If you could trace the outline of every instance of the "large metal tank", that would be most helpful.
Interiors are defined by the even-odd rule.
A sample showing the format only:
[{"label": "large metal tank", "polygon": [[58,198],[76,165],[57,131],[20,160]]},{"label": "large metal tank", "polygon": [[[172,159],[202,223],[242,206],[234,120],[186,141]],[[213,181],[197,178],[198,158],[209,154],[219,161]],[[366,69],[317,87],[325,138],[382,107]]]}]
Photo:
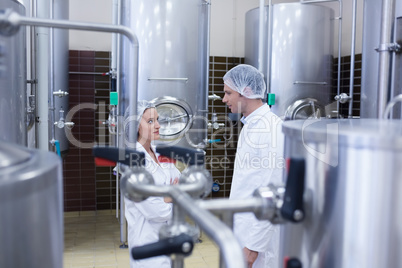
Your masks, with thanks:
[{"label": "large metal tank", "polygon": [[363,267],[367,268],[388,267],[400,267],[402,247],[402,198],[400,193],[402,189],[402,126],[400,121],[380,121],[372,119],[355,119],[333,120],[325,119],[321,120],[306,120],[288,121],[283,124],[283,131],[285,135],[285,158],[304,158],[306,162],[304,198],[306,219],[298,224],[287,223],[282,228],[280,258],[293,257],[299,259],[304,267],[317,268],[348,268]]},{"label": "large metal tank", "polygon": [[0,267],[11,267],[15,268],[30,267],[40,268],[45,267],[63,267],[63,201],[61,161],[54,153],[28,149],[15,145],[11,145],[7,142],[0,141],[0,258]]},{"label": "large metal tank", "polygon": [[[22,145],[27,145],[27,130],[26,105],[27,101],[26,86],[26,42],[25,29],[23,26],[16,34],[9,37],[0,35],[0,125],[2,126],[0,132],[0,139],[5,141]],[[25,7],[20,3],[13,0],[0,1],[0,9],[4,9],[9,8],[17,12],[22,15],[25,15]]]},{"label": "large metal tank", "polygon": [[[160,134],[162,143],[177,144],[184,147],[195,147],[204,148],[207,137],[208,88],[209,40],[209,15],[210,3],[206,0],[124,0],[122,19],[124,25],[129,26],[137,36],[139,44],[138,100],[153,100],[157,107],[161,125]],[[125,57],[123,80],[123,86],[131,76],[127,73],[129,57]],[[128,98],[128,89],[123,89],[124,95]]]},{"label": "large metal tank", "polygon": [[[375,50],[380,47],[381,37],[382,1],[370,0],[364,0],[363,25],[362,60],[361,103],[360,114],[361,118],[378,118],[379,114],[378,108],[379,90],[379,53]],[[387,92],[388,98],[386,101],[390,101],[395,96],[402,93],[401,86],[402,77],[401,72],[402,66],[402,62],[400,53],[393,53],[389,55],[395,55],[393,61],[390,65],[391,90]],[[395,0],[395,16],[393,26],[393,32],[392,41],[401,45],[402,29],[402,24],[401,20],[402,12],[402,0]],[[393,118],[402,118],[400,106],[395,106]]]},{"label": "large metal tank", "polygon": [[[316,5],[295,3],[272,4],[272,47],[270,56],[271,60],[271,71],[267,75],[268,49],[268,7],[265,7],[263,39],[262,71],[270,83],[269,93],[275,94],[276,101],[272,108],[273,112],[286,119],[295,119],[306,118],[315,112],[317,117],[325,115],[325,106],[331,103],[330,94],[331,88],[333,41],[333,27],[334,13],[331,8]],[[245,62],[258,68],[259,52],[259,7],[246,12],[245,55]]]}]

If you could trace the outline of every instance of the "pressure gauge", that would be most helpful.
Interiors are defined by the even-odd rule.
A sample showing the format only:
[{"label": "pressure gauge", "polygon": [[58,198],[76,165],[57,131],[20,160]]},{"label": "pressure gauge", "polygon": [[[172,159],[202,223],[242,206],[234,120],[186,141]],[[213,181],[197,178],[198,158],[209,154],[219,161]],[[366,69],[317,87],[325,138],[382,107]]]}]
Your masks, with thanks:
[{"label": "pressure gauge", "polygon": [[285,120],[289,120],[306,119],[311,117],[316,118],[325,117],[325,111],[322,107],[322,106],[318,104],[317,100],[312,98],[308,98],[304,99],[298,100],[288,107],[285,113]]},{"label": "pressure gauge", "polygon": [[177,98],[171,97],[161,97],[151,101],[155,104],[159,117],[160,127],[159,132],[161,140],[170,140],[178,138],[182,135],[190,128],[192,119],[192,111],[190,107],[186,101]]}]

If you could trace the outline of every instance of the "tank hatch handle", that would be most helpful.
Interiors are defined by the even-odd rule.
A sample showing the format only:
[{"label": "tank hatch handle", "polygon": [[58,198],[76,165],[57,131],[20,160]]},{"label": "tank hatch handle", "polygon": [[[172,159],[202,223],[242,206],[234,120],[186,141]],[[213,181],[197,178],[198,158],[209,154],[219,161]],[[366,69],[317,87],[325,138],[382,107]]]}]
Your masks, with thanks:
[{"label": "tank hatch handle", "polygon": [[193,149],[175,146],[168,146],[170,147],[162,146],[157,146],[156,151],[161,155],[183,163],[190,166],[195,165],[204,165],[205,151],[201,149]]},{"label": "tank hatch handle", "polygon": [[160,240],[157,242],[138,247],[132,248],[131,253],[133,258],[137,260],[142,259],[163,255],[178,254],[182,254],[186,256],[190,255],[193,249],[194,243],[192,237],[187,234],[183,233],[179,235],[174,237],[173,237]]},{"label": "tank hatch handle", "polygon": [[145,156],[144,152],[139,152],[135,150],[126,148],[127,149],[123,149],[116,147],[104,147],[95,146],[93,149],[93,154],[95,157],[95,164],[98,166],[116,166],[116,162],[132,167],[133,166],[144,166]]},{"label": "tank hatch handle", "polygon": [[290,221],[295,223],[299,222],[303,220],[305,215],[304,210],[303,199],[305,179],[305,159],[289,159],[288,174],[283,202],[281,209],[281,213],[282,217]]}]

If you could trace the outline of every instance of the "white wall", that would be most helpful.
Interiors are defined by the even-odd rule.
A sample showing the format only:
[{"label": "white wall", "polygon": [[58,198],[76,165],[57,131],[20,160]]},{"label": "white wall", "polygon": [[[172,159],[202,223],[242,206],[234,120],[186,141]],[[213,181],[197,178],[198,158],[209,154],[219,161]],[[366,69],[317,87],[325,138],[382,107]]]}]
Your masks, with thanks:
[{"label": "white wall", "polygon": [[[69,19],[73,21],[77,21],[97,23],[101,23],[112,24],[112,0],[69,0]],[[107,51],[111,51],[111,33],[103,33],[83,31],[70,30],[69,39],[69,46],[70,50],[84,50]]]},{"label": "white wall", "polygon": [[[248,10],[259,6],[259,0],[211,0],[211,20],[210,43],[210,55],[215,56],[225,56],[244,57],[244,52],[245,14]],[[112,23],[112,0],[70,0],[70,20],[106,23]],[[70,31],[70,49],[77,50],[84,50],[111,51],[111,34],[76,31]],[[351,49],[352,7],[353,0],[343,0],[343,25],[342,48],[342,55],[350,55]],[[357,19],[356,53],[361,53],[362,20],[363,0],[357,0],[357,8],[358,6]],[[339,17],[338,2],[324,4],[332,7],[335,11],[335,15]],[[294,0],[273,0],[272,4],[291,2],[299,2]],[[337,40],[334,49],[334,54],[337,54]],[[336,26],[335,33],[337,39],[338,32]]]}]

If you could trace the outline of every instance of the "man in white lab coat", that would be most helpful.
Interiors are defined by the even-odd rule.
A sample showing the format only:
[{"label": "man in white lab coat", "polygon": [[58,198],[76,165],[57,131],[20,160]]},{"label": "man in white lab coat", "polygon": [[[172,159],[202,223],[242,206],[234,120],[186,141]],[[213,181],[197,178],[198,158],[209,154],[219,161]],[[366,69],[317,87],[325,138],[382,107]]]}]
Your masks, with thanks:
[{"label": "man in white lab coat", "polygon": [[[270,183],[278,184],[282,182],[283,169],[285,165],[283,157],[283,135],[281,131],[282,121],[279,117],[272,113],[268,105],[262,101],[266,91],[266,86],[262,74],[255,68],[249,65],[241,64],[228,71],[223,78],[225,94],[223,100],[233,113],[242,113],[243,116],[241,120],[244,125],[239,135],[230,195],[229,199],[246,199],[252,197],[255,190],[262,186],[266,186]],[[279,227],[273,225],[268,221],[260,221],[251,213],[237,213],[234,217],[234,232],[243,249],[248,266],[253,268],[262,267],[275,268],[279,267],[278,253],[279,249]]]}]

